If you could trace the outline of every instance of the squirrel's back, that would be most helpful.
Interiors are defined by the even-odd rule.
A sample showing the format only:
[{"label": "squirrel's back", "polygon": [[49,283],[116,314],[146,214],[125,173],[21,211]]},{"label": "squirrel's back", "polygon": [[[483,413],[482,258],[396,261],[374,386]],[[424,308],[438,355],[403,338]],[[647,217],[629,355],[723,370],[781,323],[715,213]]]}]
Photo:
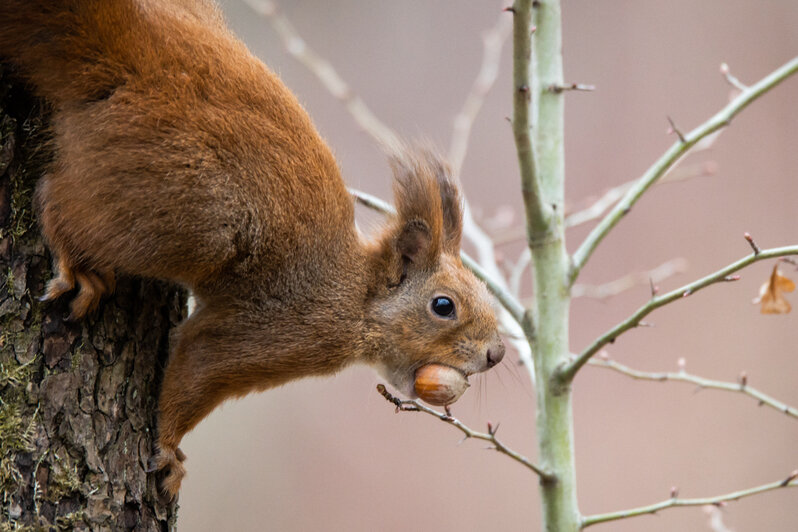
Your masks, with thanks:
[{"label": "squirrel's back", "polygon": [[0,58],[13,66],[53,108],[52,123],[56,161],[52,172],[39,186],[40,208],[46,237],[59,256],[71,255],[71,262],[91,264],[95,269],[147,275],[197,284],[229,267],[240,277],[251,261],[276,289],[276,277],[291,270],[295,276],[320,277],[318,256],[333,264],[354,241],[353,208],[333,156],[293,94],[228,31],[214,3],[204,0],[4,0],[0,5]]},{"label": "squirrel's back", "polygon": [[120,85],[141,78],[175,60],[188,59],[175,57],[182,50],[163,46],[165,33],[178,40],[187,37],[192,30],[202,30],[206,36],[209,26],[221,33],[227,32],[214,5],[206,1],[122,0],[4,0],[0,6],[0,57],[17,65],[25,77],[32,82],[41,96],[54,103],[90,101],[105,97]]}]

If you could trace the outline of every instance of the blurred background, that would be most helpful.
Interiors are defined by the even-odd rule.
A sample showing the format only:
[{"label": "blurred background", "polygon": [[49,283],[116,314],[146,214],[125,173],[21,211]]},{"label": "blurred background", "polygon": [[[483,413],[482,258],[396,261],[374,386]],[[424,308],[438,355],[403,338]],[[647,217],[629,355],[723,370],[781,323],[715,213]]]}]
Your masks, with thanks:
[{"label": "blurred background", "polygon": [[[333,378],[302,381],[223,405],[182,442],[190,470],[180,497],[180,529],[194,531],[273,531],[541,530],[537,479],[520,465],[472,440],[459,444],[461,433],[426,415],[395,412],[374,389],[380,379],[368,368],[352,368]],[[688,132],[726,104],[732,90],[718,71],[724,61],[744,84],[756,81],[798,53],[798,2],[783,0],[676,0],[657,2],[571,0],[564,2],[565,81],[596,85],[596,91],[566,94],[567,209],[577,212],[610,188],[636,178],[676,140],[668,131],[667,115]],[[673,485],[684,498],[717,495],[781,479],[798,467],[798,422],[740,394],[695,389],[691,384],[638,382],[605,369],[586,367],[575,381],[575,430],[580,509],[587,515],[653,503],[668,498]],[[681,172],[695,177],[654,187],[600,246],[579,281],[597,285],[680,258],[686,259],[686,271],[657,283],[665,292],[716,270],[751,251],[741,235],[750,231],[762,248],[798,243],[798,79],[791,79],[744,111],[709,149],[681,163]],[[380,118],[406,138],[426,138],[447,151],[454,122],[482,61],[482,33],[495,25],[505,1],[406,0],[387,2],[294,0],[281,6],[308,44],[326,57]],[[630,331],[609,348],[611,358],[645,371],[676,371],[679,357],[692,374],[734,382],[744,370],[750,385],[798,407],[798,313],[764,317],[751,302],[773,267],[772,260],[744,269],[740,282],[718,285],[649,315],[654,327]],[[386,161],[373,142],[305,67],[292,58],[271,26],[240,0],[224,0],[221,5],[233,29],[296,93],[331,146],[350,185],[388,199],[391,184]],[[504,239],[522,225],[518,170],[508,117],[511,113],[510,42],[501,57],[499,77],[478,118],[462,171],[463,186],[479,222]],[[481,431],[487,421],[501,424],[500,439],[514,449],[535,459],[534,392],[513,351],[500,366],[478,379],[453,409],[454,415]],[[735,532],[794,531],[798,525],[798,489],[775,491],[729,504],[721,513],[726,526]],[[609,299],[578,298],[572,305],[571,338],[575,352],[642,305],[650,296],[647,282]],[[702,508],[683,508],[594,527],[598,531],[711,531]],[[507,265],[515,261],[524,244],[516,239],[498,248]],[[593,224],[569,231],[569,249],[573,251]],[[374,226],[376,217],[361,213],[364,230]],[[795,279],[795,266],[781,268]]]}]

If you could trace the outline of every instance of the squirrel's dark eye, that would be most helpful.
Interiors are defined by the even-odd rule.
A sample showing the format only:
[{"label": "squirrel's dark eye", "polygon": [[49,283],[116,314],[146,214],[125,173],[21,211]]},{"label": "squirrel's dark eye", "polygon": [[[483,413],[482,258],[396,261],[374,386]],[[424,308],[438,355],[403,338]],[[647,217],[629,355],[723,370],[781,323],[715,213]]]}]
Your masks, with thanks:
[{"label": "squirrel's dark eye", "polygon": [[431,305],[432,309],[438,316],[446,318],[453,318],[455,314],[455,309],[454,304],[450,298],[444,297],[435,297],[432,301]]}]

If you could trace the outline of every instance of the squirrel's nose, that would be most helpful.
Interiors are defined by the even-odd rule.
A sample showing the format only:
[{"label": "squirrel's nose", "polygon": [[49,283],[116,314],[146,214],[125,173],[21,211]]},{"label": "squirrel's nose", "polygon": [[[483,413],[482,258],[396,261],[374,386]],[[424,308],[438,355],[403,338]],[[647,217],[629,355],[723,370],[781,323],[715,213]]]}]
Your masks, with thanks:
[{"label": "squirrel's nose", "polygon": [[502,360],[505,353],[505,347],[502,341],[499,339],[498,343],[488,348],[487,353],[487,364],[489,368],[494,366],[498,364]]}]

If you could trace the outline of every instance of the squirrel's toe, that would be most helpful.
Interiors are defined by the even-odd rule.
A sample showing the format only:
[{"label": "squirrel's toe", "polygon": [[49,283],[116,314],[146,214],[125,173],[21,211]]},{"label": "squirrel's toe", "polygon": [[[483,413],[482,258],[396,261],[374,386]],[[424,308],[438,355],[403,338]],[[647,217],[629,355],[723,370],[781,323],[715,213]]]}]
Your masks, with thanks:
[{"label": "squirrel's toe", "polygon": [[183,478],[186,473],[185,467],[182,463],[186,458],[184,453],[178,449],[173,450],[175,451],[161,450],[148,460],[148,465],[147,472],[165,471],[165,475],[161,481],[161,491],[166,495],[172,498],[177,497]]}]

